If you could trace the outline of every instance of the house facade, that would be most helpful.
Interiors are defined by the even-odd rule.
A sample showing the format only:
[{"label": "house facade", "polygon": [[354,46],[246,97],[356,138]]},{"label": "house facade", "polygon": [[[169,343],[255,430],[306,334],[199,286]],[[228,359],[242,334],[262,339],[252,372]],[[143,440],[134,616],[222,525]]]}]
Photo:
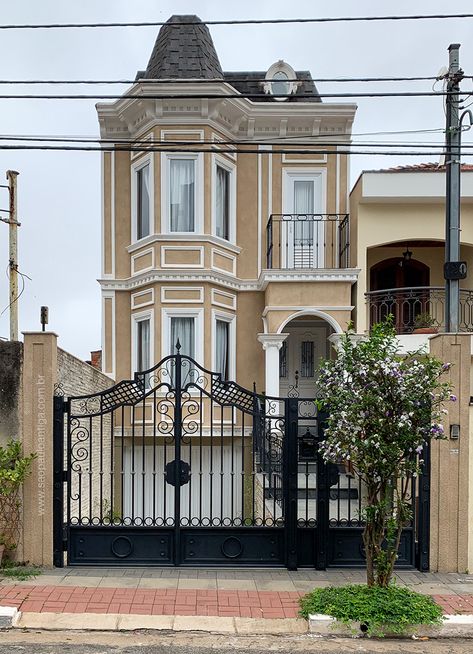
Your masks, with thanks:
[{"label": "house facade", "polygon": [[[350,264],[350,229],[348,217],[348,156],[338,153],[333,141],[349,143],[355,105],[322,103],[308,71],[294,71],[290,65],[280,60],[262,72],[223,72],[208,29],[193,16],[173,16],[160,31],[146,70],[138,72],[135,85],[116,103],[97,105],[101,137],[114,145],[113,151],[104,153],[102,168],[103,209],[103,259],[102,274],[104,371],[120,381],[174,353],[178,337],[184,354],[245,387],[279,397],[296,386],[302,395],[312,394],[316,361],[330,355],[330,333],[344,331],[352,315],[352,289],[359,271]],[[131,151],[119,151],[122,140],[131,143]]]}]

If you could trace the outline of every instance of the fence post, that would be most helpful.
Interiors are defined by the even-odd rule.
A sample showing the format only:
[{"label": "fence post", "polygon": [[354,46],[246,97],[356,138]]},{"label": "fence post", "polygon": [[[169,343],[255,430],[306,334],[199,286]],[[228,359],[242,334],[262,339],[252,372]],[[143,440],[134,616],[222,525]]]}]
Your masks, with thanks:
[{"label": "fence post", "polygon": [[[327,471],[327,465],[322,456],[318,446],[317,451],[317,520],[316,547],[315,568],[321,570],[326,569],[328,560],[327,551],[330,545],[329,540],[329,483]],[[324,434],[328,413],[319,411],[317,415],[318,445],[324,440]]]},{"label": "fence post", "polygon": [[298,513],[297,509],[298,477],[298,445],[297,441],[298,431],[298,398],[288,398],[284,400],[285,404],[285,432],[283,452],[284,478],[284,487],[285,509],[284,514],[285,518],[286,544],[286,565],[289,570],[297,570],[297,521]]},{"label": "fence post", "polygon": [[53,401],[53,565],[56,567],[64,567],[64,498],[64,414],[65,402],[63,396],[54,396]]},{"label": "fence post", "polygon": [[420,571],[425,572],[429,571],[430,567],[430,472],[431,466],[430,447],[430,443],[426,442],[424,446],[423,455],[424,462],[422,472],[418,480],[419,488],[417,519],[418,557],[417,567]]}]

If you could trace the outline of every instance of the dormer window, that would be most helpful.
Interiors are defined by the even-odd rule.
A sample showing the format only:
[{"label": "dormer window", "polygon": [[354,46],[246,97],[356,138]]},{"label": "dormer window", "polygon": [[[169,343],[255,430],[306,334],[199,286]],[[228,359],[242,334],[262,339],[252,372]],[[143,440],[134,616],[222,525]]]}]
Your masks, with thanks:
[{"label": "dormer window", "polygon": [[293,68],[288,64],[282,60],[280,60],[272,65],[266,73],[264,85],[264,92],[273,96],[275,96],[273,100],[284,101],[288,100],[288,97],[276,97],[278,96],[289,96],[296,93],[299,83],[296,79],[296,74]]}]

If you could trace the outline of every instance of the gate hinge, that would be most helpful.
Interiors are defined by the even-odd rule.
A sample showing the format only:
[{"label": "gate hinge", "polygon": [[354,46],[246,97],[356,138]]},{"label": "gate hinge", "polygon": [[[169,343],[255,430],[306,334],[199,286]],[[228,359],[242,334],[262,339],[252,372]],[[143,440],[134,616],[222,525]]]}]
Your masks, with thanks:
[{"label": "gate hinge", "polygon": [[63,469],[61,478],[62,482],[67,482],[68,480],[68,471]]}]

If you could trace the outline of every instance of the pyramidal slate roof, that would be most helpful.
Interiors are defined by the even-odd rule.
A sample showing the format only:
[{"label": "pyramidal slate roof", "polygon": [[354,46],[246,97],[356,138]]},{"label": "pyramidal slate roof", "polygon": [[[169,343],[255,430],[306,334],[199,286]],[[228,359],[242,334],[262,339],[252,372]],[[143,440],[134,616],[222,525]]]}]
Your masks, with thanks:
[{"label": "pyramidal slate roof", "polygon": [[[223,72],[208,28],[197,15],[173,15],[160,29],[146,71],[138,71],[135,79],[221,79],[229,83],[242,95],[260,95],[263,91],[260,81],[265,78],[266,71]],[[301,82],[296,92],[288,101],[293,102],[322,102],[309,71],[297,71],[296,75]],[[269,95],[262,97],[253,97],[251,101],[264,102],[274,102],[273,98]]]},{"label": "pyramidal slate roof", "polygon": [[223,79],[223,73],[208,27],[195,15],[173,15],[160,29],[145,73],[139,73],[139,77],[146,79],[163,79],[167,78],[184,79]]}]

